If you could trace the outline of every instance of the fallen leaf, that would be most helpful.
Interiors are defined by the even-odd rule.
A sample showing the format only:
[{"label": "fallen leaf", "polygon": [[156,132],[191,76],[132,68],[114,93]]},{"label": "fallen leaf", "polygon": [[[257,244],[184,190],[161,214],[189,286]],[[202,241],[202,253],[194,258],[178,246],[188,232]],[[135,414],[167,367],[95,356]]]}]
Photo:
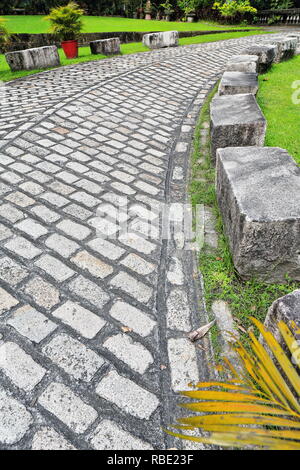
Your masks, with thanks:
[{"label": "fallen leaf", "polygon": [[237,326],[236,324],[237,328],[241,330],[242,332],[247,333],[247,332],[241,325],[237,324]]},{"label": "fallen leaf", "polygon": [[214,325],[215,321],[214,319],[213,321],[203,326],[198,329],[193,331],[188,334],[188,339],[189,337],[190,341],[194,342],[202,338],[210,329],[213,325]]},{"label": "fallen leaf", "polygon": [[124,333],[131,332],[133,331],[132,328],[130,328],[126,326],[122,326],[121,329]]},{"label": "fallen leaf", "polygon": [[251,306],[250,310],[252,311],[256,311],[256,306],[254,305],[252,306]]},{"label": "fallen leaf", "polygon": [[220,257],[216,257],[217,262],[218,261],[222,261],[223,259]]}]

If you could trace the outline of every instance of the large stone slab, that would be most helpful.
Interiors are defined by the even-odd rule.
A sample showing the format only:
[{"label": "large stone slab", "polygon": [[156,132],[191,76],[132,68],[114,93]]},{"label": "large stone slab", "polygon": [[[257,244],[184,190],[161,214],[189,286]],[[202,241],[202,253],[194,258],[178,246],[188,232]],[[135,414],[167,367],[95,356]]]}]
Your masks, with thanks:
[{"label": "large stone slab", "polygon": [[248,73],[256,73],[258,69],[258,60],[259,60],[258,56],[254,55],[236,55],[231,57],[226,66],[226,71],[232,71]]},{"label": "large stone slab", "polygon": [[112,38],[100,40],[98,40],[90,42],[90,46],[91,52],[92,54],[96,54],[111,55],[120,54],[120,40],[117,36],[116,38]]},{"label": "large stone slab", "polygon": [[258,77],[257,73],[248,73],[233,71],[228,71],[223,74],[220,82],[218,92],[219,90],[219,95],[224,95],[245,94],[250,93],[256,95],[258,88]]},{"label": "large stone slab", "polygon": [[[291,327],[293,323],[300,329],[300,289],[298,289],[276,300],[269,309],[265,321],[265,325],[268,330],[271,331],[279,343],[283,348],[290,358],[291,354],[289,351],[277,326],[279,321],[282,321],[286,324]],[[296,360],[300,367],[300,357],[296,358],[295,355],[292,359],[295,364]],[[299,345],[300,335],[295,334],[295,340],[298,340]]]},{"label": "large stone slab", "polygon": [[151,49],[155,49],[169,47],[173,47],[178,46],[178,41],[179,35],[177,31],[165,31],[167,32],[162,32],[146,34],[143,37],[143,44]]},{"label": "large stone slab", "polygon": [[60,60],[56,46],[47,46],[43,47],[29,49],[13,52],[9,52],[4,55],[9,66],[12,71],[31,70],[48,68],[58,66],[60,65]]},{"label": "large stone slab", "polygon": [[217,197],[235,266],[242,279],[249,279],[253,277],[266,282],[286,282],[287,275],[292,280],[300,281],[300,169],[286,151],[280,148],[264,147],[242,147],[236,148],[217,149]]},{"label": "large stone slab", "polygon": [[298,39],[290,37],[291,38],[279,38],[271,42],[272,44],[277,46],[277,51],[276,56],[274,60],[275,63],[278,63],[282,61],[282,60],[286,60],[294,56],[297,48],[298,43]]},{"label": "large stone slab", "polygon": [[251,94],[240,94],[238,95],[233,95],[215,96],[211,103],[210,112],[211,148],[212,159],[215,161],[217,149],[227,147],[254,146],[263,146],[266,129],[266,121],[256,101],[255,97]]},{"label": "large stone slab", "polygon": [[287,39],[292,38],[297,40],[297,44],[295,52],[295,55],[299,55],[300,53],[300,33],[294,32],[295,33],[290,33],[287,38]]},{"label": "large stone slab", "polygon": [[274,61],[276,57],[277,51],[277,46],[273,44],[267,45],[252,45],[243,50],[241,54],[249,55],[253,55],[258,56],[258,72],[263,73],[268,70]]}]

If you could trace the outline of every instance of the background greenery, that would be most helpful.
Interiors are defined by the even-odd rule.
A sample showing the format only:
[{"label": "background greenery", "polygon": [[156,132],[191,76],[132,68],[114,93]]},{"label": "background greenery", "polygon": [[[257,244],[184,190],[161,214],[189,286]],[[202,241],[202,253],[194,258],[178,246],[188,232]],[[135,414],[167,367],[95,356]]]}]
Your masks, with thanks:
[{"label": "background greenery", "polygon": [[[138,8],[145,7],[146,0],[78,0],[77,3],[91,15],[116,15],[132,17]],[[0,14],[9,14],[15,8],[24,8],[27,14],[47,14],[52,7],[67,4],[68,0],[0,0]],[[258,9],[300,7],[300,0],[251,0],[251,5]],[[218,13],[212,9],[214,0],[190,0],[199,17],[202,18],[215,18]],[[168,0],[171,6],[173,11],[172,15],[174,19],[184,15],[183,11],[179,6],[180,0]],[[164,10],[160,5],[164,0],[151,0],[154,15],[159,10]]]}]

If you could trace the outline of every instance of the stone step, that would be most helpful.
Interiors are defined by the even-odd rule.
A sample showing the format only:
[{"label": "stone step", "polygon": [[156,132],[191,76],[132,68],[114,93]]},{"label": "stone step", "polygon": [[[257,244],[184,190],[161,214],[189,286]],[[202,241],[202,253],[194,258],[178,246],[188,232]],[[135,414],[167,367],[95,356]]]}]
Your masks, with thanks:
[{"label": "stone step", "polygon": [[272,44],[264,45],[254,44],[244,49],[240,54],[253,55],[258,56],[258,72],[263,73],[267,71],[275,60],[278,49],[276,45]]},{"label": "stone step", "polygon": [[298,43],[298,39],[290,37],[291,38],[279,38],[275,40],[274,40],[270,43],[277,46],[277,51],[276,56],[274,60],[275,63],[278,63],[282,61],[282,60],[286,60],[294,56],[297,48]]},{"label": "stone step", "polygon": [[231,57],[226,66],[226,71],[232,71],[250,73],[256,73],[258,69],[258,56],[252,55],[236,55]]},{"label": "stone step", "polygon": [[220,95],[226,95],[245,94],[250,93],[256,95],[258,88],[258,77],[257,73],[247,73],[235,71],[226,71],[223,75],[220,82],[218,91]]},{"label": "stone step", "polygon": [[286,283],[287,276],[293,280],[300,281],[300,169],[287,151],[280,148],[264,147],[241,147],[217,149],[217,174],[216,181],[217,197],[232,255],[235,267],[242,278],[247,279],[255,278],[265,282]]},{"label": "stone step", "polygon": [[179,35],[177,31],[165,31],[167,32],[162,32],[146,34],[143,37],[143,44],[151,49],[155,49],[169,47],[173,47],[178,46],[178,43]]},{"label": "stone step", "polygon": [[60,60],[56,46],[44,46],[46,47],[41,47],[6,53],[5,56],[7,62],[11,70],[14,71],[29,70],[42,69],[59,66],[60,64]]},{"label": "stone step", "polygon": [[120,39],[117,37],[113,38],[105,39],[101,40],[91,41],[90,44],[91,53],[93,54],[97,54],[110,55],[120,54]]},{"label": "stone step", "polygon": [[210,112],[211,148],[212,159],[215,163],[217,149],[227,147],[254,146],[260,146],[264,145],[265,134],[266,130],[266,121],[259,107],[253,94],[239,94],[233,95],[215,96],[211,103]]}]

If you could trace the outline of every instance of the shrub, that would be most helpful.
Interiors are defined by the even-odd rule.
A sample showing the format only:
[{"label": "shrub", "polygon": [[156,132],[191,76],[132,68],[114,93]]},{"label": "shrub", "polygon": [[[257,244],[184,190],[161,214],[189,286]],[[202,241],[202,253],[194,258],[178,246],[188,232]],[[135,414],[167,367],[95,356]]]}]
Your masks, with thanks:
[{"label": "shrub", "polygon": [[256,8],[252,7],[249,0],[230,0],[232,1],[222,3],[220,2],[215,2],[212,8],[220,12],[221,16],[226,18],[232,21],[237,21],[241,22],[247,15],[253,15],[257,12]]},{"label": "shrub", "polygon": [[50,32],[54,34],[62,41],[75,40],[81,32],[83,25],[82,18],[84,11],[74,2],[69,2],[68,5],[55,8],[51,10],[49,15],[45,18],[51,22]]},{"label": "shrub", "polygon": [[5,25],[5,20],[2,18],[0,18],[0,48],[1,50],[5,50],[8,44],[10,39],[10,35]]}]

